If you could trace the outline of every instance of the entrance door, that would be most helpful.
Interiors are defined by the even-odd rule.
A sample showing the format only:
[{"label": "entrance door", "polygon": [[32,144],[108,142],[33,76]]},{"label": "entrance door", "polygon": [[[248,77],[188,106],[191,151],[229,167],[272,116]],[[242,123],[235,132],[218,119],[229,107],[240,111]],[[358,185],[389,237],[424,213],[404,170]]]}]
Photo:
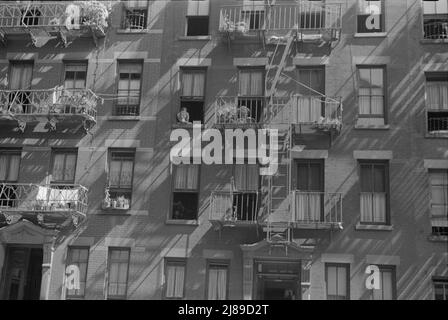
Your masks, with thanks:
[{"label": "entrance door", "polygon": [[298,279],[274,279],[264,278],[262,280],[261,300],[300,300],[299,292],[298,287],[299,289]]},{"label": "entrance door", "polygon": [[5,289],[5,299],[10,300],[37,300],[40,298],[40,294],[42,274],[43,252],[43,248],[12,247],[9,247],[7,252],[6,261],[6,269],[5,280],[6,284]]}]

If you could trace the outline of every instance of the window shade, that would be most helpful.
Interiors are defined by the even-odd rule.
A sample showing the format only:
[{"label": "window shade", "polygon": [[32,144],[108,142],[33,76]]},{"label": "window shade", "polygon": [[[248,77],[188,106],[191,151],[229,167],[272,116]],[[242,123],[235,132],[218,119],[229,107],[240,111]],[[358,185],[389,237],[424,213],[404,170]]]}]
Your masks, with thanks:
[{"label": "window shade", "polygon": [[199,165],[179,165],[175,167],[175,173],[174,186],[176,190],[197,190],[198,186],[199,178]]},{"label": "window shade", "polygon": [[209,5],[209,0],[188,0],[187,16],[208,16],[209,14],[209,10],[210,3]]},{"label": "window shade", "polygon": [[239,75],[239,95],[244,96],[262,96],[263,94],[264,83],[263,78],[264,74],[262,70],[240,70]]},{"label": "window shade", "polygon": [[190,71],[184,70],[182,73],[182,91],[181,95],[184,97],[204,97],[205,79],[205,72],[201,71]]},{"label": "window shade", "polygon": [[448,111],[448,81],[426,81],[426,105],[427,109]]}]

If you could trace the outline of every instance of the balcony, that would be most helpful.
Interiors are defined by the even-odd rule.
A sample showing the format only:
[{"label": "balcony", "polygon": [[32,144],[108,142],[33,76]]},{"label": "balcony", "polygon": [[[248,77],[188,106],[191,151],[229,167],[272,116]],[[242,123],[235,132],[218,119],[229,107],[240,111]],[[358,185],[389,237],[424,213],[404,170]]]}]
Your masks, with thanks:
[{"label": "balcony", "polygon": [[210,200],[210,213],[209,220],[212,222],[218,222],[225,226],[246,225],[252,225],[257,222],[259,205],[259,193],[254,191],[241,192],[219,191],[213,191]]},{"label": "balcony", "polygon": [[342,125],[342,106],[340,98],[335,98],[315,96],[294,96],[292,99],[292,124],[299,124],[310,125],[314,128],[326,131],[334,130],[340,132]]},{"label": "balcony", "polygon": [[444,20],[446,21],[434,21],[430,20],[424,21],[424,39],[434,40],[447,39],[448,39],[448,19]]},{"label": "balcony", "polygon": [[273,36],[283,36],[287,34],[291,31],[302,41],[313,40],[333,41],[338,40],[342,26],[341,21],[341,4],[325,4],[302,0],[294,3],[267,5],[260,4],[246,5],[234,5],[221,7],[220,12],[220,17],[219,32],[226,34],[230,34],[232,38],[263,32],[268,40]]},{"label": "balcony", "polygon": [[106,4],[100,1],[93,1],[89,2],[85,1],[74,2],[66,1],[36,1],[32,2],[28,1],[15,2],[9,1],[2,1],[0,4],[0,34],[4,39],[5,36],[29,34],[35,46],[40,47],[56,35],[60,36],[66,46],[69,38],[87,35],[92,36],[95,42],[99,38],[104,37],[108,26],[107,19],[109,15],[109,9]]},{"label": "balcony", "polygon": [[342,193],[310,192],[295,191],[292,193],[291,214],[291,220],[295,228],[314,229],[322,229],[334,227],[340,228],[342,229]]},{"label": "balcony", "polygon": [[264,115],[265,97],[251,97],[221,96],[216,99],[214,106],[215,116],[215,126],[234,127],[255,127],[261,125],[264,120]]},{"label": "balcony", "polygon": [[12,217],[15,216],[21,216],[30,220],[34,220],[40,224],[48,226],[61,221],[61,217],[65,220],[68,218],[72,218],[75,225],[79,223],[79,219],[86,216],[87,210],[87,195],[88,191],[85,187],[78,185],[56,184],[47,185],[31,184],[7,183],[0,183],[0,212]]},{"label": "balcony", "polygon": [[18,121],[20,130],[24,131],[27,123],[36,122],[40,122],[47,123],[52,131],[56,130],[57,123],[81,125],[88,131],[96,124],[96,110],[97,104],[101,99],[88,89],[72,90],[67,90],[62,87],[56,87],[56,88],[44,90],[0,90],[0,120],[9,120]]}]

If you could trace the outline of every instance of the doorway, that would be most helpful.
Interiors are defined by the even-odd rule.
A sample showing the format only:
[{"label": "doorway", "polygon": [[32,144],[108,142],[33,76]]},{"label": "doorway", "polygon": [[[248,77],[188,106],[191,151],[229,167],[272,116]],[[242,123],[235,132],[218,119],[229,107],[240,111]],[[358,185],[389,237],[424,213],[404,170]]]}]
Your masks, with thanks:
[{"label": "doorway", "polygon": [[39,300],[40,296],[42,275],[43,249],[38,247],[29,247],[11,246],[7,248],[5,269],[4,278],[5,287],[4,288],[4,299],[9,300]]},{"label": "doorway", "polygon": [[301,262],[281,261],[256,261],[256,295],[258,300],[301,300],[301,281],[300,277],[301,273]]}]

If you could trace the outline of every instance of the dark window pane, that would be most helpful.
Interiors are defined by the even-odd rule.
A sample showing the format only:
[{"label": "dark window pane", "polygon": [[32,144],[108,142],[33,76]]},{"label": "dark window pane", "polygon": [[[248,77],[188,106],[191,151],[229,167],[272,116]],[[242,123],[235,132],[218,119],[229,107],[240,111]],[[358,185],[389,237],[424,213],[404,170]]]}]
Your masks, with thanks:
[{"label": "dark window pane", "polygon": [[385,166],[381,165],[376,165],[373,167],[374,181],[374,192],[385,192]]},{"label": "dark window pane", "polygon": [[309,191],[321,191],[323,190],[322,181],[322,167],[321,165],[316,163],[317,164],[310,164],[309,171]]},{"label": "dark window pane", "polygon": [[188,114],[189,112],[189,122],[197,121],[204,122],[204,109],[203,111],[204,106],[204,102],[202,101],[181,101],[181,109],[186,107]]},{"label": "dark window pane", "polygon": [[202,17],[204,16],[197,16],[195,17],[187,17],[187,36],[205,36],[209,34],[209,18],[208,16]]},{"label": "dark window pane", "polygon": [[172,214],[173,219],[188,220],[197,219],[198,207],[198,193],[187,193],[175,192],[173,195],[173,210]]},{"label": "dark window pane", "polygon": [[361,188],[361,192],[373,192],[372,170],[372,165],[361,165],[361,170],[360,168],[361,175],[360,180]]}]

